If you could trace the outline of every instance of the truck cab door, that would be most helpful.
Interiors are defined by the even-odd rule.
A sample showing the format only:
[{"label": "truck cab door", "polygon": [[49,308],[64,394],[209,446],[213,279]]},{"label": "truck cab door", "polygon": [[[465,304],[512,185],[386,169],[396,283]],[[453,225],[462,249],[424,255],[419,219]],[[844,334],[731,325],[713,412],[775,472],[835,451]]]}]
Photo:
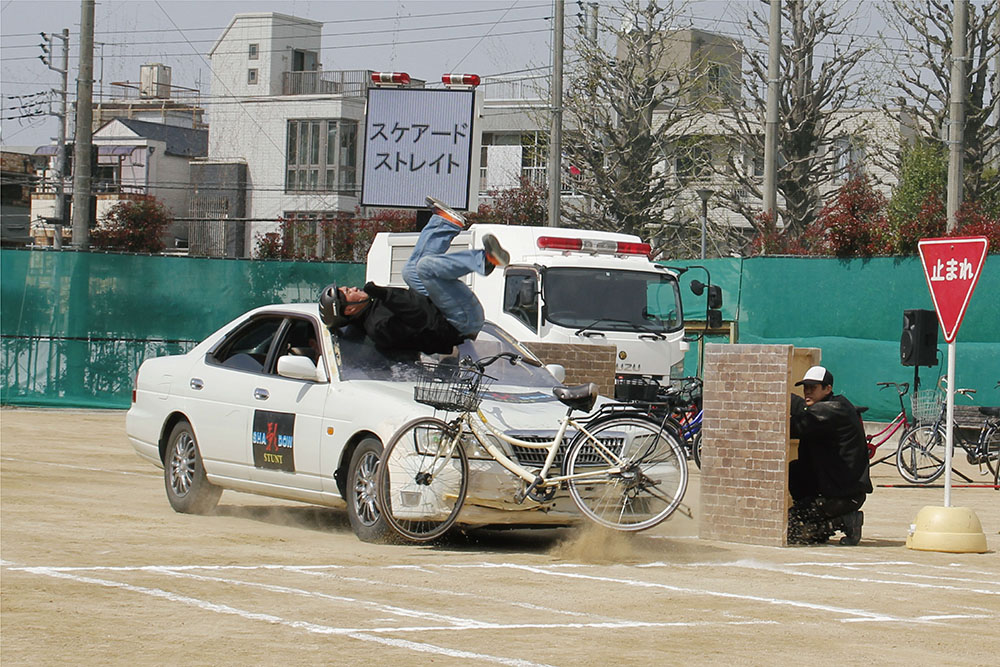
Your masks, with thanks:
[{"label": "truck cab door", "polygon": [[531,268],[518,268],[508,268],[505,274],[504,280],[503,313],[512,317],[520,324],[526,327],[537,336],[540,328],[541,314],[539,295],[539,276],[537,271]]}]

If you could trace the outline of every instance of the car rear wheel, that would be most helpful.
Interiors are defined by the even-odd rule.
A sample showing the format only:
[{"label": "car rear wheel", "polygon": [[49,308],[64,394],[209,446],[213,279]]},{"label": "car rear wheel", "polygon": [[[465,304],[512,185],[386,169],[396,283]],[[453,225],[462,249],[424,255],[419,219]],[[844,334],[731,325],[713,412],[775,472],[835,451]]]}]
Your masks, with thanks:
[{"label": "car rear wheel", "polygon": [[164,461],[164,477],[166,493],[171,506],[177,513],[206,514],[212,511],[217,504],[222,492],[221,488],[211,484],[206,477],[200,452],[191,425],[185,421],[180,421],[171,432]]},{"label": "car rear wheel", "polygon": [[377,503],[376,480],[383,449],[381,444],[376,438],[365,438],[358,445],[352,455],[347,480],[347,505],[349,521],[353,531],[361,541],[375,543],[391,542],[395,534],[382,516]]}]

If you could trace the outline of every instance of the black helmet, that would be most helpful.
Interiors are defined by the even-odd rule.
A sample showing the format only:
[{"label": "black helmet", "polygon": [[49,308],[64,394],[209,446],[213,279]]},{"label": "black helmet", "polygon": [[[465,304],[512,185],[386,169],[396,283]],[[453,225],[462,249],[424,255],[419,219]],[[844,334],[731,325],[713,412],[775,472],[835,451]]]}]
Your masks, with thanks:
[{"label": "black helmet", "polygon": [[330,328],[338,328],[347,324],[350,318],[345,315],[344,311],[347,305],[344,295],[340,292],[336,283],[331,283],[321,290],[319,301],[319,310],[321,319],[326,326]]}]

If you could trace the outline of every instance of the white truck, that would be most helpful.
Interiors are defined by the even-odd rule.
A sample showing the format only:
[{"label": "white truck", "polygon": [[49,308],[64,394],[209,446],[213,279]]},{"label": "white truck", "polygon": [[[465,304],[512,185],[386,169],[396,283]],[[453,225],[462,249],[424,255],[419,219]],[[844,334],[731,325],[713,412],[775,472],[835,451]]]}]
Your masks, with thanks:
[{"label": "white truck", "polygon": [[[631,397],[624,387],[646,386],[646,378],[664,380],[681,375],[688,344],[684,339],[684,322],[679,288],[676,273],[647,259],[651,248],[634,235],[567,228],[475,224],[457,235],[451,249],[481,248],[484,234],[493,234],[510,254],[510,265],[487,276],[469,274],[467,282],[483,304],[486,319],[494,322],[523,342],[612,344],[617,347],[616,373],[617,393]],[[400,273],[417,241],[418,233],[378,233],[368,253],[366,279],[377,284],[406,287]]]}]

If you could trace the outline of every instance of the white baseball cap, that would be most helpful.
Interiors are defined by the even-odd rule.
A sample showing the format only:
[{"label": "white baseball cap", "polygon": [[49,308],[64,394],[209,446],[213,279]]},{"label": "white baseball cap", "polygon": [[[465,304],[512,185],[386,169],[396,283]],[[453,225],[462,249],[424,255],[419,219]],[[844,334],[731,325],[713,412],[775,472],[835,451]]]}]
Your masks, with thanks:
[{"label": "white baseball cap", "polygon": [[806,384],[812,384],[833,385],[833,376],[825,367],[816,365],[808,369],[801,380],[795,383],[795,387]]}]

